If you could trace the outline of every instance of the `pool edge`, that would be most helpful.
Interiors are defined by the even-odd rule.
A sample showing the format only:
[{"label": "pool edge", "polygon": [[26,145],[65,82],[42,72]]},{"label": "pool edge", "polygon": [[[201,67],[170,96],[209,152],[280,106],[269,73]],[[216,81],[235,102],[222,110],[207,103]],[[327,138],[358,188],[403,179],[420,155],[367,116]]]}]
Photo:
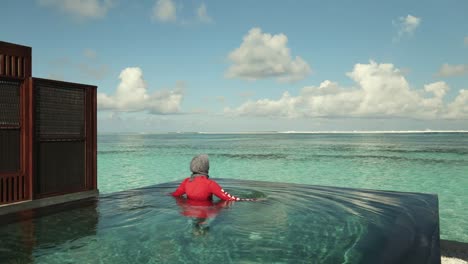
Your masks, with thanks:
[{"label": "pool edge", "polygon": [[86,191],[68,194],[40,199],[36,200],[31,200],[23,201],[15,203],[3,205],[0,206],[0,216],[2,216],[19,212],[29,210],[45,207],[57,205],[70,202],[91,198],[99,197],[99,190],[89,190],[91,191]]},{"label": "pool edge", "polygon": [[441,256],[454,258],[461,259],[467,261],[468,261],[468,243],[464,242],[457,241],[451,240],[440,239],[440,244]]}]

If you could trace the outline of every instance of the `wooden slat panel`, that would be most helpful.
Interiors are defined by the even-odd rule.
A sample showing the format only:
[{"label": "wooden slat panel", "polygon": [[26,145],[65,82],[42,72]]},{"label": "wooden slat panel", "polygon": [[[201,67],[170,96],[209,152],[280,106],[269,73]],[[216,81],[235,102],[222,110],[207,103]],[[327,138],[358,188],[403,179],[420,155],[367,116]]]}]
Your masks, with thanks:
[{"label": "wooden slat panel", "polygon": [[31,77],[26,80],[25,89],[26,87],[25,96],[25,111],[26,119],[24,124],[25,138],[25,143],[26,147],[25,152],[27,162],[25,166],[26,172],[27,177],[25,187],[25,199],[34,199],[34,185],[35,177],[36,169],[35,171],[34,146],[34,118],[33,84],[33,80]]},{"label": "wooden slat panel", "polygon": [[30,57],[25,57],[24,60],[24,77],[27,78],[31,78],[32,76],[32,58]]},{"label": "wooden slat panel", "polygon": [[5,75],[9,75],[8,76],[11,74],[10,71],[10,56],[6,55],[5,58]]},{"label": "wooden slat panel", "polygon": [[18,194],[18,198],[16,199],[21,200],[25,197],[23,197],[24,185],[24,175],[20,175],[19,178],[19,183]]},{"label": "wooden slat panel", "polygon": [[14,176],[10,178],[11,180],[11,192],[10,196],[11,198],[11,202],[15,202],[16,200],[16,176]]},{"label": "wooden slat panel", "polygon": [[26,186],[26,179],[25,175],[21,175],[15,174],[17,175],[6,175],[0,176],[0,204],[4,204],[16,202],[21,201],[27,199]]},{"label": "wooden slat panel", "polygon": [[4,182],[3,184],[4,180],[3,178],[0,178],[0,204],[4,203],[4,198],[3,196],[4,192],[3,188]]},{"label": "wooden slat panel", "polygon": [[21,199],[20,193],[21,185],[22,180],[21,182],[22,175],[18,175],[16,178],[17,181],[16,182],[17,186],[16,191],[16,200],[18,201],[22,200]]},{"label": "wooden slat panel", "polygon": [[8,192],[7,194],[8,198],[8,202],[12,202],[14,200],[13,197],[14,197],[13,193],[14,183],[14,179],[13,177],[9,177],[8,180]]},{"label": "wooden slat panel", "polygon": [[10,63],[11,67],[11,76],[16,77],[18,77],[17,72],[17,60],[16,56],[12,56],[10,57],[11,61]]},{"label": "wooden slat panel", "polygon": [[16,178],[17,177],[14,176],[10,177],[10,193],[9,191],[10,198],[10,202],[14,202],[15,201],[15,197],[16,191],[15,193],[16,188],[16,184],[15,183]]},{"label": "wooden slat panel", "polygon": [[8,188],[8,178],[4,178],[3,181],[3,203],[7,203],[8,202],[7,198]]},{"label": "wooden slat panel", "polygon": [[10,178],[11,182],[10,191],[11,202],[15,202],[16,200],[16,177],[14,176]]},{"label": "wooden slat panel", "polygon": [[8,178],[10,177],[6,178],[6,201],[7,203],[10,202],[11,198],[10,200],[10,178]]},{"label": "wooden slat panel", "polygon": [[2,199],[2,203],[6,203],[6,178],[3,178],[2,181],[2,190],[1,188],[2,194],[1,192]]},{"label": "wooden slat panel", "polygon": [[12,176],[12,183],[13,181],[12,188],[12,201],[16,201],[18,200],[17,196],[18,192],[18,176],[14,176],[13,178]]},{"label": "wooden slat panel", "polygon": [[0,75],[7,77],[18,78],[26,78],[31,77],[31,56],[32,50],[30,47],[9,43],[0,41]]},{"label": "wooden slat panel", "polygon": [[0,75],[5,75],[5,56],[4,54],[0,54]]},{"label": "wooden slat panel", "polygon": [[92,108],[91,115],[91,121],[89,122],[91,127],[91,133],[88,139],[88,140],[92,142],[91,147],[90,146],[92,153],[91,157],[92,167],[91,177],[92,179],[92,189],[97,189],[97,134],[97,89],[90,89],[92,91],[90,91],[92,95],[91,105],[92,103],[91,110]]},{"label": "wooden slat panel", "polygon": [[24,62],[23,64],[24,58],[22,57],[18,57],[17,60],[17,76],[23,78],[24,78],[24,71],[23,66],[24,68]]},{"label": "wooden slat panel", "polygon": [[11,177],[11,202],[15,202],[16,200],[16,189],[17,185],[16,176],[12,176],[14,177]]}]

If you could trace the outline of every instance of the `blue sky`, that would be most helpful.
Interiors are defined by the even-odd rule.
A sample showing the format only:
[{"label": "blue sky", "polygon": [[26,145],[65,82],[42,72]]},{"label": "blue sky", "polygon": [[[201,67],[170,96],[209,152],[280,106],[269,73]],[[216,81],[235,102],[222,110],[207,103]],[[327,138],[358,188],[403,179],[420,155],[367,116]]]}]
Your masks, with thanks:
[{"label": "blue sky", "polygon": [[191,1],[163,0],[153,1],[95,0],[33,0],[27,1],[4,1],[1,8],[3,21],[12,21],[0,29],[0,40],[33,47],[33,76],[98,85],[99,132],[238,131],[425,130],[468,130],[468,1]]}]

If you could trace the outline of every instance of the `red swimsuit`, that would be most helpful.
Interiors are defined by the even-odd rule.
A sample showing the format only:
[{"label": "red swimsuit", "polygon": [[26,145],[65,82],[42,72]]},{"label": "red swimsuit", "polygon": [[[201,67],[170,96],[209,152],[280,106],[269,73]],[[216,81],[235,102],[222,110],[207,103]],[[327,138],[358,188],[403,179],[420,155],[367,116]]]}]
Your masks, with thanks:
[{"label": "red swimsuit", "polygon": [[197,176],[190,180],[190,177],[185,179],[176,190],[176,191],[171,194],[176,197],[186,194],[188,199],[193,200],[203,201],[212,200],[212,196],[213,194],[222,200],[229,201],[251,200],[249,199],[241,199],[230,194],[223,190],[219,184],[214,181],[209,179],[205,176]]},{"label": "red swimsuit", "polygon": [[176,204],[180,207],[182,215],[189,217],[203,219],[213,218],[217,216],[224,207],[229,207],[232,201],[228,201],[220,200],[216,202],[210,201],[200,201],[187,199],[180,197],[176,197]]}]

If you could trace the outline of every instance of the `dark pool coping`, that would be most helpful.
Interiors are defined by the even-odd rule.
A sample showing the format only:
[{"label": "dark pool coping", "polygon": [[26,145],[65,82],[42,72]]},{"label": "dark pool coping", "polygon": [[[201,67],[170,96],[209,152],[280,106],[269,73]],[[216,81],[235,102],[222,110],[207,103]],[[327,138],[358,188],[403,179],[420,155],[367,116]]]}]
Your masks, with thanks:
[{"label": "dark pool coping", "polygon": [[86,191],[68,194],[57,196],[45,198],[34,200],[29,200],[10,204],[0,205],[0,216],[17,213],[18,212],[40,208],[45,207],[52,206],[90,198],[95,198],[99,197],[99,190],[92,190],[90,191]]},{"label": "dark pool coping", "polygon": [[440,242],[441,256],[461,259],[467,261],[468,261],[468,243],[456,241],[446,240],[440,239]]}]

